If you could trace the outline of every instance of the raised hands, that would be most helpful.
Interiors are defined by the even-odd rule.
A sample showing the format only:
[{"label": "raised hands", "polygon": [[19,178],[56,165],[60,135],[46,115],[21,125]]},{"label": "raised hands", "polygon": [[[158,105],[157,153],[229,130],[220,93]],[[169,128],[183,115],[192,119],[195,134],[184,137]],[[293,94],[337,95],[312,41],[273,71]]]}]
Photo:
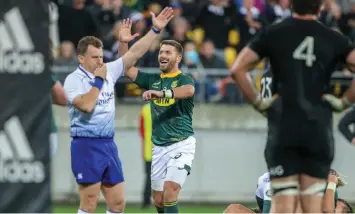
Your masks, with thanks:
[{"label": "raised hands", "polygon": [[140,35],[137,33],[133,35],[131,35],[132,20],[128,19],[125,19],[121,21],[119,25],[119,34],[118,39],[120,42],[124,42],[127,43],[131,41]]},{"label": "raised hands", "polygon": [[165,7],[158,16],[154,16],[156,15],[152,12],[150,12],[151,16],[152,16],[152,20],[153,26],[159,30],[162,30],[170,21],[174,16],[173,14],[174,12],[172,8],[170,7]]}]

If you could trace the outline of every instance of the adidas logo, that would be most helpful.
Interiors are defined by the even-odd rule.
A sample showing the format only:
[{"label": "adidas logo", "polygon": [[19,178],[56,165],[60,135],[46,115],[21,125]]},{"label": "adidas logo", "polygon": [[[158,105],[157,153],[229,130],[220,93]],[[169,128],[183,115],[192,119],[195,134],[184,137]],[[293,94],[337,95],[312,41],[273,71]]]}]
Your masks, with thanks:
[{"label": "adidas logo", "polygon": [[4,130],[0,130],[0,140],[1,144],[0,151],[0,183],[4,182],[13,183],[40,183],[44,181],[45,175],[44,166],[42,162],[34,160],[34,154],[18,117],[12,117],[6,122],[4,126]]},{"label": "adidas logo", "polygon": [[6,72],[12,74],[20,73],[25,74],[39,74],[43,72],[45,67],[44,58],[43,54],[38,52],[34,52],[34,45],[31,38],[28,30],[19,9],[16,7],[5,13],[4,17],[4,21],[0,21],[0,73],[4,73]]}]

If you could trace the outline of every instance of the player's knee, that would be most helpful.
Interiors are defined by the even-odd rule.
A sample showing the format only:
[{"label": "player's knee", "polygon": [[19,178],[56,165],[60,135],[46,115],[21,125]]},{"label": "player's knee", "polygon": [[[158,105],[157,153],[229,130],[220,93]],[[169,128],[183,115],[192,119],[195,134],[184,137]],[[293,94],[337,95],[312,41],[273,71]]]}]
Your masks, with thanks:
[{"label": "player's knee", "polygon": [[80,209],[87,212],[91,213],[95,212],[97,204],[99,197],[97,194],[88,194],[82,197],[81,198],[80,205]]},{"label": "player's knee", "polygon": [[114,194],[116,195],[111,195],[111,197],[106,197],[106,201],[108,208],[111,212],[120,213],[124,211],[125,205],[125,200],[123,194]]},{"label": "player's knee", "polygon": [[245,213],[244,206],[240,204],[230,204],[224,212],[225,213]]},{"label": "player's knee", "polygon": [[124,211],[125,206],[125,202],[124,198],[115,198],[114,200],[108,201],[107,200],[107,204],[109,211],[116,213],[120,213]]},{"label": "player's knee", "polygon": [[168,202],[175,201],[177,200],[180,189],[180,184],[170,181],[166,181],[164,184],[164,201]]},{"label": "player's knee", "polygon": [[153,203],[155,207],[162,208],[164,207],[164,200],[163,195],[154,195],[153,193]]}]

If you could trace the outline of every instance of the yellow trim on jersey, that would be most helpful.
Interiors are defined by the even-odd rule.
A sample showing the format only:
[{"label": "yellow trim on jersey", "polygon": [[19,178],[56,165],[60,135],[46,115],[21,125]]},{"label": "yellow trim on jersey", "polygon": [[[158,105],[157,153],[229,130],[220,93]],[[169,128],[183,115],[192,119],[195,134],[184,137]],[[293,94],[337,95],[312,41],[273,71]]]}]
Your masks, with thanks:
[{"label": "yellow trim on jersey", "polygon": [[179,69],[178,71],[170,73],[164,74],[166,73],[161,73],[160,76],[162,78],[172,78],[177,76],[181,74],[182,73]]}]

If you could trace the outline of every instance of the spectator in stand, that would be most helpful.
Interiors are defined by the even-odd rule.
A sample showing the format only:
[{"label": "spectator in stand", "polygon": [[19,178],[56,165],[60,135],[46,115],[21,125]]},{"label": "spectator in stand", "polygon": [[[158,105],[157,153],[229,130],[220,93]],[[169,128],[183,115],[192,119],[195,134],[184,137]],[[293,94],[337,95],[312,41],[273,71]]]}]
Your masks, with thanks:
[{"label": "spectator in stand", "polygon": [[[214,68],[221,69],[226,69],[227,67],[226,62],[221,58],[220,58],[216,55],[215,48],[214,44],[212,40],[206,40],[202,43],[202,47],[201,47],[199,56],[200,62],[203,68],[208,69]],[[204,84],[205,90],[205,100],[207,100],[215,102],[219,100],[221,98],[218,92],[218,87],[216,81],[211,79],[206,77],[202,79],[198,78],[205,81],[202,84],[201,80],[198,86],[196,84],[195,89],[198,93],[200,89],[199,85]]]},{"label": "spectator in stand", "polygon": [[174,11],[174,15],[175,19],[177,17],[181,17],[183,12],[182,6],[181,5],[179,1],[177,0],[172,0],[172,4],[171,2],[170,7],[172,7]]},{"label": "spectator in stand", "polygon": [[215,68],[226,69],[227,67],[226,62],[221,58],[216,55],[216,51],[215,46],[212,40],[205,40],[202,45],[202,46],[200,50],[200,60],[204,68]]},{"label": "spectator in stand", "polygon": [[182,14],[188,21],[191,24],[195,23],[196,19],[196,11],[200,11],[200,10],[204,4],[208,1],[204,0],[182,0],[178,1],[180,2],[182,9]]},{"label": "spectator in stand", "polygon": [[147,53],[142,57],[141,62],[142,67],[146,67],[155,68],[159,67],[159,60],[158,62],[157,57],[159,54],[160,44],[161,40],[159,37],[158,39],[154,40],[151,45]]},{"label": "spectator in stand", "polygon": [[118,53],[119,47],[119,43],[118,39],[119,33],[119,23],[121,22],[116,22],[116,23],[110,33],[104,38],[103,39],[103,54],[104,62],[108,62],[116,60],[119,56],[119,51]]},{"label": "spectator in stand", "polygon": [[171,32],[169,38],[174,40],[177,41],[184,46],[186,42],[190,41],[189,40],[187,37],[187,32],[189,29],[189,24],[185,18],[183,17],[177,17],[173,19],[170,26]]},{"label": "spectator in stand", "polygon": [[216,54],[220,56],[224,56],[224,50],[228,45],[228,38],[230,30],[235,29],[236,25],[235,17],[237,13],[235,5],[229,2],[229,0],[212,0],[204,7],[203,7],[198,16],[196,22],[196,27],[201,27],[204,31],[204,38],[212,40],[216,48]]},{"label": "spectator in stand", "polygon": [[122,0],[95,0],[93,4],[87,7],[87,11],[91,13],[94,18],[99,29],[101,35],[106,36],[112,29],[117,21],[125,18],[128,17],[130,12],[128,8],[124,6]]},{"label": "spectator in stand", "polygon": [[55,60],[55,64],[58,65],[64,65],[66,66],[77,65],[79,64],[76,56],[75,48],[72,42],[68,41],[63,41],[60,45],[59,53]]},{"label": "spectator in stand", "polygon": [[243,48],[256,33],[266,25],[266,19],[261,13],[259,9],[253,6],[254,2],[254,0],[245,0],[243,1],[243,5],[244,6],[239,9],[239,13],[237,17],[237,21],[239,29],[240,37],[240,42],[238,46],[238,52]]},{"label": "spectator in stand", "polygon": [[200,63],[199,55],[195,45],[193,42],[189,41],[186,41],[184,45],[184,50],[183,65],[187,67],[188,68],[197,68]]},{"label": "spectator in stand", "polygon": [[332,28],[336,30],[339,30],[339,21],[341,17],[341,13],[342,13],[340,8],[337,4],[335,0],[325,0],[323,5],[322,10],[319,16],[319,21],[326,25],[327,26]]},{"label": "spectator in stand", "polygon": [[129,8],[133,11],[143,11],[147,6],[147,2],[149,1],[143,0],[123,0],[124,5]]},{"label": "spectator in stand", "polygon": [[72,7],[65,5],[59,5],[59,17],[58,22],[60,38],[60,41],[67,41],[65,40],[71,41],[74,45],[76,47],[80,39],[85,36],[94,36],[99,37],[99,31],[95,21],[92,16],[88,11],[84,9],[85,4],[85,0],[72,0]]},{"label": "spectator in stand", "polygon": [[131,19],[133,24],[132,27],[132,34],[138,33],[140,35],[128,45],[132,45],[143,36],[145,35],[145,33],[147,26],[146,21],[144,15],[140,12],[133,12],[132,14],[131,12],[130,19]]},{"label": "spectator in stand", "polygon": [[351,0],[350,9],[349,13],[344,15],[343,16],[341,20],[341,26],[342,32],[346,35],[354,42],[355,42],[355,0]]},{"label": "spectator in stand", "polygon": [[351,11],[352,4],[353,0],[337,0],[337,2],[339,5],[343,13],[346,14]]},{"label": "spectator in stand", "polygon": [[[271,5],[270,4],[268,5],[266,10],[267,12],[265,16],[266,16],[265,18],[267,19],[268,23],[273,23],[281,21],[286,18],[291,16],[291,11],[289,7],[289,0],[279,0],[279,2]],[[271,8],[268,8],[269,7]]]}]

